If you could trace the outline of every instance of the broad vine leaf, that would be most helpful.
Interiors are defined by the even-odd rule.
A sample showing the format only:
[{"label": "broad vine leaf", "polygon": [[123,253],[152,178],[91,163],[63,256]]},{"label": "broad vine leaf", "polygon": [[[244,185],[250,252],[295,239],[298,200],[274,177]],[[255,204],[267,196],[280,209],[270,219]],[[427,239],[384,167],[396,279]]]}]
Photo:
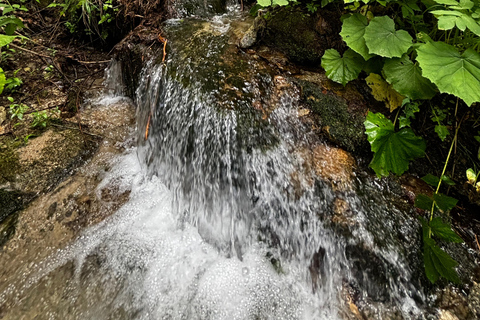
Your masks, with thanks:
[{"label": "broad vine leaf", "polygon": [[2,68],[0,68],[0,95],[3,92],[5,84],[6,84],[6,77],[4,72]]},{"label": "broad vine leaf", "polygon": [[431,174],[428,174],[421,178],[421,179],[428,184],[433,187],[437,187],[440,180],[438,177]]},{"label": "broad vine leaf", "polygon": [[263,7],[267,7],[272,5],[272,1],[270,0],[257,0],[257,4]]},{"label": "broad vine leaf", "polygon": [[[439,178],[431,174],[427,174],[427,175],[421,178],[424,181],[428,184],[436,188],[437,187],[440,180]],[[453,186],[457,184],[452,180],[452,179],[445,175],[442,175],[441,178],[442,181],[448,185]]]},{"label": "broad vine leaf", "polygon": [[368,24],[368,21],[366,17],[358,13],[356,13],[343,20],[342,29],[340,34],[349,47],[350,48],[362,56],[366,61],[373,56],[369,52],[364,39],[365,29]]},{"label": "broad vine leaf", "polygon": [[442,93],[447,93],[455,95],[465,101],[467,105],[480,101],[480,62],[480,54],[469,48],[461,55],[456,48],[443,42],[431,42],[421,45],[417,50],[417,60],[422,70],[422,75],[434,83]]},{"label": "broad vine leaf", "polygon": [[440,217],[436,217],[434,218],[433,218],[429,225],[432,232],[435,236],[443,240],[450,242],[461,243],[463,242],[462,238],[461,238],[454,232],[449,224],[443,222]]},{"label": "broad vine leaf", "polygon": [[401,106],[404,99],[404,97],[397,92],[397,91],[393,89],[392,85],[386,82],[380,75],[372,73],[365,79],[368,86],[372,89],[372,93],[374,97],[377,101],[381,101],[385,102],[386,106],[389,108],[390,112]]},{"label": "broad vine leaf", "polygon": [[449,133],[449,132],[446,126],[442,125],[436,125],[434,130],[442,141],[444,141],[446,137]]},{"label": "broad vine leaf", "polygon": [[414,202],[415,207],[419,208],[423,210],[429,211],[432,209],[433,203],[433,199],[424,194],[420,194],[416,196],[415,203]]},{"label": "broad vine leaf", "polygon": [[[443,212],[447,212],[455,207],[458,201],[457,199],[450,197],[440,193],[434,193],[432,198],[426,195],[420,194],[416,197],[415,202],[415,207],[419,208],[423,210],[429,211],[432,209],[432,205],[435,204],[435,207]],[[428,181],[429,185],[435,181]]]},{"label": "broad vine leaf", "polygon": [[17,38],[17,36],[5,35],[1,35],[0,33],[0,47],[2,47],[9,44]]},{"label": "broad vine leaf", "polygon": [[433,196],[436,205],[441,211],[446,212],[454,208],[457,204],[458,200],[452,197],[450,197],[440,193],[435,193]]},{"label": "broad vine leaf", "polygon": [[273,0],[273,5],[285,6],[288,5],[288,0]]},{"label": "broad vine leaf", "polygon": [[446,183],[448,185],[453,186],[457,184],[452,180],[452,179],[445,175],[442,175],[441,180],[442,178],[442,181]]},{"label": "broad vine leaf", "polygon": [[423,77],[420,67],[409,59],[408,55],[404,54],[401,58],[388,59],[385,63],[383,70],[386,77],[387,82],[391,84],[396,91],[405,96],[413,100],[422,99],[431,99],[436,93],[436,87],[431,82],[431,81]]},{"label": "broad vine leaf", "polygon": [[381,56],[390,58],[395,57],[401,57],[411,47],[413,38],[404,30],[395,31],[395,24],[393,20],[387,16],[374,17],[365,29],[365,33],[364,38],[370,54],[377,54]]},{"label": "broad vine leaf", "polygon": [[434,0],[435,3],[446,5],[458,5],[458,2],[455,0]]},{"label": "broad vine leaf", "polygon": [[357,78],[362,69],[364,61],[360,55],[349,49],[344,53],[342,58],[336,49],[327,49],[322,57],[321,65],[325,69],[327,77],[332,80],[336,82],[341,83],[345,86],[348,82]]},{"label": "broad vine leaf", "polygon": [[460,280],[456,271],[454,268],[456,267],[458,263],[450,257],[447,253],[437,246],[434,240],[430,238],[424,238],[424,257],[425,271],[428,279],[433,283],[434,283],[438,280],[440,276],[446,278],[446,279],[455,283],[460,283]]},{"label": "broad vine leaf", "polygon": [[423,139],[416,136],[411,129],[407,128],[402,129],[398,132],[395,132],[393,123],[380,113],[375,113],[368,112],[365,123],[366,133],[374,155],[370,165],[379,177],[386,176],[391,172],[400,175],[408,169],[409,161],[424,155],[426,145]]}]

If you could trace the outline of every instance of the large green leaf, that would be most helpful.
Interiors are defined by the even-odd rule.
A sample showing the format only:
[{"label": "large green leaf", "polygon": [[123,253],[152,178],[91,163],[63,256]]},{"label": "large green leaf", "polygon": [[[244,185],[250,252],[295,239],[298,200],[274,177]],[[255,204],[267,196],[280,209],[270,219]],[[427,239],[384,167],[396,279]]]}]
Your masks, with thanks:
[{"label": "large green leaf", "polygon": [[436,87],[427,79],[422,76],[422,72],[419,66],[413,63],[406,54],[399,58],[388,59],[385,63],[383,71],[386,77],[387,82],[389,82],[397,92],[413,100],[420,99],[431,99],[436,93]]},{"label": "large green leaf", "polygon": [[432,209],[433,203],[433,199],[426,195],[422,194],[418,194],[415,200],[415,204],[414,202],[415,207],[419,208],[423,210],[429,211]]},{"label": "large green leaf", "polygon": [[433,234],[437,237],[446,241],[458,243],[462,243],[463,241],[452,229],[449,224],[443,222],[439,217],[434,217],[430,223],[430,228]]},{"label": "large green leaf", "polygon": [[443,42],[431,42],[421,45],[417,50],[417,60],[422,70],[422,75],[432,81],[438,88],[440,92],[452,94],[462,99],[470,106],[472,103],[480,101],[480,55],[472,49],[468,49],[461,55],[456,48]]},{"label": "large green leaf", "polygon": [[364,37],[365,29],[368,24],[368,21],[366,17],[358,13],[356,13],[343,20],[342,29],[340,33],[343,39],[347,44],[350,48],[359,54],[366,60],[372,57],[374,55],[369,54],[368,46],[367,48]]},{"label": "large green leaf", "polygon": [[2,47],[9,44],[17,38],[17,36],[3,35],[0,34],[0,47]]},{"label": "large green leaf", "polygon": [[365,122],[366,133],[374,155],[370,165],[379,177],[386,176],[391,172],[400,175],[408,169],[409,161],[424,155],[426,145],[423,139],[416,136],[410,128],[402,128],[399,132],[395,132],[393,124],[390,120],[386,119],[384,115],[377,113],[376,114],[369,112]]},{"label": "large green leaf", "polygon": [[349,49],[344,53],[342,58],[336,49],[327,49],[322,57],[321,65],[325,69],[327,77],[332,80],[336,82],[341,83],[345,86],[348,82],[357,78],[362,69],[364,61],[360,55]]},{"label": "large green leaf", "polygon": [[450,197],[440,193],[435,193],[433,196],[436,205],[441,211],[446,212],[454,208],[457,204],[458,200],[452,197]]},{"label": "large green leaf", "polygon": [[437,246],[434,240],[430,238],[424,238],[424,257],[425,269],[427,277],[434,284],[439,278],[441,276],[452,282],[459,283],[460,280],[455,269],[458,263],[450,257],[447,253]]},{"label": "large green leaf", "polygon": [[404,30],[395,31],[395,24],[393,20],[387,16],[374,17],[365,29],[365,33],[364,38],[370,54],[377,54],[381,56],[390,58],[395,57],[400,57],[412,46],[412,37]]}]

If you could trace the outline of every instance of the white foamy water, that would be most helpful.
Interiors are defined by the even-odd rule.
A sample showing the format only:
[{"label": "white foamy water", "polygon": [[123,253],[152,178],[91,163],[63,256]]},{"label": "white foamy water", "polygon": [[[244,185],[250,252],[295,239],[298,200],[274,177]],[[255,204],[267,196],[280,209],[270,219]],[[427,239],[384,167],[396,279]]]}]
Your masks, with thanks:
[{"label": "white foamy water", "polygon": [[[34,278],[31,284],[70,261],[75,261],[75,280],[71,283],[75,288],[76,295],[70,297],[77,305],[77,314],[71,319],[109,319],[121,309],[135,319],[300,319],[335,319],[333,314],[323,317],[319,314],[320,310],[305,279],[305,272],[293,264],[282,264],[281,270],[276,270],[267,256],[267,249],[258,244],[246,249],[240,261],[236,256],[228,257],[202,239],[196,227],[188,223],[178,223],[178,218],[172,209],[172,194],[156,175],[150,178],[144,177],[134,149],[120,157],[99,187],[115,184],[122,190],[131,189],[130,200],[116,214],[100,224],[89,229],[72,245],[58,254],[54,259],[49,261],[40,274]],[[87,260],[96,260],[95,269],[88,268]],[[98,297],[99,291],[105,291]]]}]

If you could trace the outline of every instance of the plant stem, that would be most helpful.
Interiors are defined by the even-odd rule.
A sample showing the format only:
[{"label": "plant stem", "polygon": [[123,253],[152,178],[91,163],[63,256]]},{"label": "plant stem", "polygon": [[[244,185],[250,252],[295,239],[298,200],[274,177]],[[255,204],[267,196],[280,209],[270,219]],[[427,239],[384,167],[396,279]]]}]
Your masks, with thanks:
[{"label": "plant stem", "polygon": [[[442,181],[442,177],[444,176],[450,157],[454,146],[457,139],[458,133],[460,126],[460,122],[455,131],[455,135],[452,141],[446,160],[436,189],[435,194],[438,194]],[[435,205],[435,200],[433,200],[432,206],[431,208],[429,222],[431,222],[433,218],[433,216]],[[429,231],[429,238],[431,238],[431,228]]]},{"label": "plant stem", "polygon": [[393,125],[395,127],[396,122],[401,108],[398,108],[398,110],[394,120]]}]

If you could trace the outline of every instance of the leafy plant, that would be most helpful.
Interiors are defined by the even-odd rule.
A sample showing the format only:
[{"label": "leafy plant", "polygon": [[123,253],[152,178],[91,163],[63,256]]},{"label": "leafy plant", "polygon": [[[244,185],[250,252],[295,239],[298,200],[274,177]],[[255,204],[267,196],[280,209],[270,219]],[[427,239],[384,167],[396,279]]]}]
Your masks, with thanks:
[{"label": "leafy plant", "polygon": [[356,79],[361,71],[363,66],[363,60],[361,56],[350,49],[346,51],[342,58],[336,49],[328,49],[323,56],[322,61],[322,66],[326,71],[327,76],[331,79],[344,85],[350,81]]},{"label": "leafy plant", "polygon": [[17,118],[19,120],[23,120],[24,116],[24,113],[30,108],[26,105],[21,103],[19,104],[14,103],[14,99],[11,97],[6,98],[11,102],[10,106],[9,107],[10,109],[11,119]]},{"label": "leafy plant", "polygon": [[31,124],[31,127],[36,128],[46,128],[50,121],[52,121],[52,116],[57,115],[61,112],[57,108],[53,110],[50,110],[48,113],[46,110],[36,111],[32,112],[33,120]]},{"label": "leafy plant", "polygon": [[[345,15],[342,24],[341,36],[350,49],[356,52],[366,61],[376,56],[382,57],[384,61],[381,76],[400,94],[413,100],[420,99],[431,99],[437,92],[453,94],[463,100],[468,105],[480,101],[480,91],[475,88],[480,87],[480,54],[471,48],[464,48],[463,38],[470,36],[468,29],[474,32],[475,37],[480,34],[475,31],[480,28],[477,22],[480,21],[480,8],[469,0],[462,0],[461,3],[454,0],[435,0],[436,4],[446,6],[448,10],[434,10],[430,12],[439,18],[437,25],[430,25],[431,30],[450,30],[456,28],[468,35],[457,36],[453,39],[447,38],[447,42],[437,41],[424,32],[418,32],[416,41],[409,32],[416,32],[415,12],[419,10],[421,3],[413,1],[402,2],[398,1],[376,1],[382,6],[389,2],[399,3],[404,17],[409,17],[411,30],[403,30],[396,26],[395,21],[388,16],[376,16],[370,19],[366,16],[372,16],[371,12],[357,12]],[[338,55],[334,58],[329,51],[324,55],[325,65],[335,64],[335,60],[342,64],[344,69],[356,69],[360,63],[357,59],[346,59]],[[343,84],[356,78],[352,76],[348,77],[339,76],[337,72],[331,72],[327,71],[327,76],[332,80]]]},{"label": "leafy plant", "polygon": [[365,123],[366,133],[372,149],[374,156],[370,164],[379,177],[386,176],[391,172],[400,175],[408,169],[409,161],[424,156],[425,146],[425,142],[420,138],[416,136],[410,128],[403,127],[400,131],[396,132],[393,123],[380,113],[375,113],[368,112]]},{"label": "leafy plant", "polygon": [[421,194],[415,199],[415,206],[429,212],[429,218],[427,220],[420,216],[422,227],[422,235],[424,246],[424,265],[427,278],[434,283],[441,277],[456,283],[461,282],[455,269],[458,263],[437,245],[433,237],[435,237],[443,241],[459,243],[464,242],[451,228],[449,224],[444,223],[440,217],[434,217],[434,213],[447,213],[456,206],[458,200],[448,196],[439,192],[442,182],[451,185],[456,184],[444,174],[446,170],[452,151],[454,145],[458,135],[458,126],[454,138],[451,144],[440,178],[430,175],[424,176],[423,180],[432,186],[437,188],[431,197]]},{"label": "leafy plant", "polygon": [[103,27],[105,25],[110,23],[114,20],[115,16],[119,9],[113,4],[113,0],[60,0],[63,2],[53,2],[47,7],[52,8],[60,8],[60,12],[59,15],[66,17],[65,25],[71,34],[77,33],[83,26],[83,32],[88,35],[96,34],[105,40],[108,36],[107,26]]},{"label": "leafy plant", "polygon": [[23,84],[23,81],[19,78],[16,76],[20,69],[14,71],[13,77],[7,78],[5,81],[5,85],[4,90],[6,90],[12,92],[13,92],[19,87]]},{"label": "leafy plant", "polygon": [[23,38],[23,37],[15,35],[14,34],[17,29],[25,28],[23,22],[17,17],[13,14],[17,11],[28,11],[25,6],[18,4],[10,4],[10,2],[4,0],[0,0],[0,7],[2,10],[2,14],[0,17],[0,27],[4,34],[0,34],[0,47],[3,47],[9,44],[17,38]]},{"label": "leafy plant", "polygon": [[32,113],[33,119],[31,126],[35,128],[36,127],[44,128],[48,125],[47,124],[49,117],[46,111],[44,110],[42,111],[36,111]]}]

